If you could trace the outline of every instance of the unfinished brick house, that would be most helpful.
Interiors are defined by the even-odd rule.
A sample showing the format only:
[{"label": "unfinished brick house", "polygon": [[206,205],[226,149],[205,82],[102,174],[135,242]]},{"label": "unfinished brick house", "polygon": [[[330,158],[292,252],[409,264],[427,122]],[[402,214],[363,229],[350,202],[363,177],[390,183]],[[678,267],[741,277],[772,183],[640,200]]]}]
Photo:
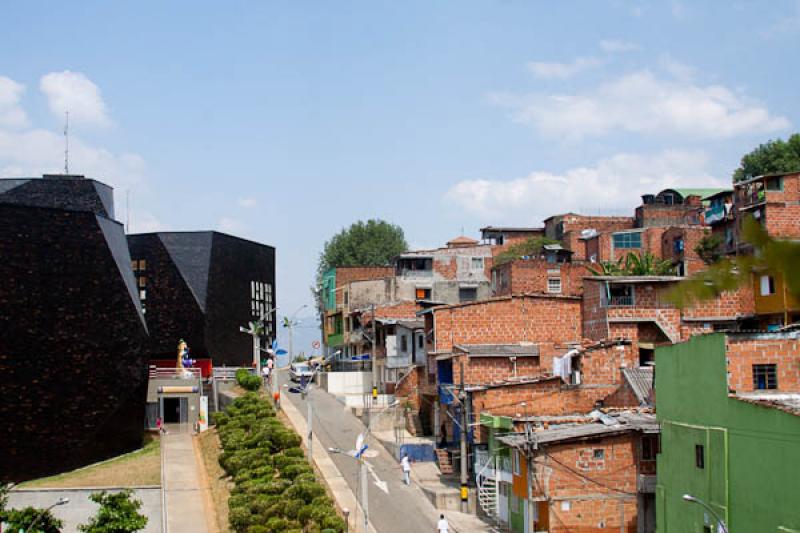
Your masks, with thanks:
[{"label": "unfinished brick house", "polygon": [[505,296],[513,294],[531,294],[535,293],[556,294],[571,296],[581,296],[583,291],[583,278],[589,274],[585,262],[557,262],[538,257],[526,259],[518,259],[496,266],[492,267],[492,296]]},{"label": "unfinished brick house", "polygon": [[667,294],[683,278],[672,276],[596,276],[584,278],[583,317],[583,336],[592,340],[615,339],[627,339],[633,343],[634,351],[639,353],[639,366],[654,361],[654,351],[656,347],[682,341],[692,335],[716,330],[737,329],[753,317],[752,291],[746,286],[736,291],[722,293],[717,299],[702,302],[683,310],[678,309],[667,299]]},{"label": "unfinished brick house", "polygon": [[512,531],[530,531],[556,533],[588,532],[651,532],[655,530],[655,466],[659,445],[659,427],[653,414],[631,411],[604,413],[597,411],[591,416],[551,425],[546,430],[540,423],[523,433],[498,437],[499,441],[511,449],[512,491],[508,521]]},{"label": "unfinished brick house", "polygon": [[597,216],[581,215],[573,213],[559,214],[545,219],[545,236],[550,239],[558,240],[563,247],[573,252],[573,260],[587,260],[586,247],[580,238],[592,235],[634,228],[634,218],[618,216]]},{"label": "unfinished brick house", "polygon": [[480,229],[482,242],[493,246],[493,254],[496,255],[504,250],[513,244],[524,242],[531,238],[543,237],[545,231],[543,227],[502,227],[488,226]]}]

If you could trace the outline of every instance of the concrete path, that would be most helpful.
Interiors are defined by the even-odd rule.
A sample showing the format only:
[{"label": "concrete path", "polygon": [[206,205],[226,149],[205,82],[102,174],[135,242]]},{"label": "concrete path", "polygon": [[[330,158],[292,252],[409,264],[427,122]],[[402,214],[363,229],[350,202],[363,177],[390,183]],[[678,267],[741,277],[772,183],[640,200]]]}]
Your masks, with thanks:
[{"label": "concrete path", "polygon": [[[461,514],[436,510],[418,486],[404,484],[398,462],[373,438],[369,438],[368,462],[374,475],[369,475],[369,508],[371,525],[381,533],[434,532],[439,515],[443,513],[450,521],[452,530],[458,533],[489,531],[466,516],[455,516]],[[364,430],[364,425],[341,403],[333,396],[314,387],[307,397],[313,404],[314,417],[312,427],[315,448],[339,448],[345,450],[354,449],[356,436]],[[359,494],[358,475],[358,463],[351,457],[334,453],[329,456],[353,494]],[[283,385],[286,381],[286,372],[279,372],[279,378],[283,403],[290,402],[303,419],[307,416],[307,403],[300,395],[290,393]],[[389,493],[382,492],[375,481],[385,482]],[[470,525],[460,527],[456,522]]]},{"label": "concrete path", "polygon": [[199,471],[200,466],[197,462],[191,434],[172,432],[162,436],[161,448],[162,454],[162,483],[166,523],[166,533],[209,533],[204,505],[204,494]]},{"label": "concrete path", "polygon": [[[17,509],[29,506],[40,508],[47,508],[63,497],[69,498],[69,504],[55,507],[51,512],[64,522],[63,533],[77,533],[79,524],[86,524],[97,511],[98,505],[89,500],[91,493],[102,490],[110,492],[116,492],[123,489],[114,488],[82,489],[18,489],[9,493],[9,508]],[[161,491],[158,487],[134,488],[134,497],[142,502],[141,513],[148,517],[148,523],[142,533],[161,533]]]}]

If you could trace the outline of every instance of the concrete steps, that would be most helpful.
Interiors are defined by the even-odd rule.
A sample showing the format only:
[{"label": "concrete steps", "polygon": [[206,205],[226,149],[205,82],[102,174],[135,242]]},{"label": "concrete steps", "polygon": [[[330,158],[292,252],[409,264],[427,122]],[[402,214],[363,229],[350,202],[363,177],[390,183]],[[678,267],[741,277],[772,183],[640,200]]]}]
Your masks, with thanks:
[{"label": "concrete steps", "polygon": [[435,452],[437,456],[437,460],[440,470],[443,475],[450,475],[454,472],[452,463],[449,454],[446,450],[437,448]]}]

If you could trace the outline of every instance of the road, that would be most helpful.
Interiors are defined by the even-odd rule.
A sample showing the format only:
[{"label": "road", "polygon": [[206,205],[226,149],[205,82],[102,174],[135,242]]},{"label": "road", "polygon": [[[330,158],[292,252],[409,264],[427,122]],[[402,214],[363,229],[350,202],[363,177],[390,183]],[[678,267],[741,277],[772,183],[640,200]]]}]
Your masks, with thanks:
[{"label": "road", "polygon": [[[377,477],[387,484],[388,494],[384,492],[376,485],[373,476],[369,475],[369,508],[370,520],[376,530],[382,533],[435,532],[439,513],[418,487],[405,485],[402,481],[402,473],[398,464],[373,437],[368,442],[370,450],[378,454],[367,459]],[[357,418],[331,395],[313,387],[307,398],[313,402],[314,417],[312,427],[314,433],[312,445],[347,450],[353,450],[357,436],[366,428]],[[360,494],[357,461],[351,457],[332,452],[331,457],[356,496]],[[300,395],[291,393],[283,386],[287,381],[286,371],[278,372],[283,401],[290,401],[305,416],[307,412],[307,405]]]}]

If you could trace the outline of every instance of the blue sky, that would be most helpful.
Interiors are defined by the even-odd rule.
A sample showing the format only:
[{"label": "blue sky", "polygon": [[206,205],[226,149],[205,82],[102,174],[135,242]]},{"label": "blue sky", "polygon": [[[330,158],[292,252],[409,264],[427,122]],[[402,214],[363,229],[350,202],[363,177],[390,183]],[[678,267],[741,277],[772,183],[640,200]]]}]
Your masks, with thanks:
[{"label": "blue sky", "polygon": [[548,215],[569,210],[598,211],[632,210],[641,194],[672,185],[724,185],[740,156],[758,143],[799,130],[800,1],[739,2],[606,2],[462,1],[443,2],[106,2],[4,2],[0,31],[0,176],[35,175],[63,168],[63,108],[71,109],[71,169],[116,186],[118,219],[125,221],[125,191],[130,191],[132,231],[214,228],[274,245],[278,251],[278,299],[284,312],[308,302],[317,254],[326,238],[354,220],[376,216],[402,225],[412,246],[435,246],[462,232],[474,235],[483,224],[538,224]]}]

